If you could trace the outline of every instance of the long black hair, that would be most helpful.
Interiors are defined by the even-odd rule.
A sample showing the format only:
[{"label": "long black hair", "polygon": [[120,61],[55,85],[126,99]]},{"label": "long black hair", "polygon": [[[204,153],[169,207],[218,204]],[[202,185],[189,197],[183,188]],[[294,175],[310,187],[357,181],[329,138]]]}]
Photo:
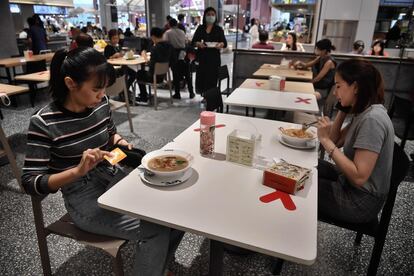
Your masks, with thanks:
[{"label": "long black hair", "polygon": [[352,85],[355,81],[358,90],[356,96],[357,97],[356,102],[352,109],[352,113],[358,114],[364,111],[368,107],[374,104],[384,104],[384,83],[380,72],[368,61],[361,59],[350,59],[343,62],[337,67],[336,72],[348,85]]},{"label": "long black hair", "polygon": [[372,48],[371,55],[375,55],[374,48],[378,43],[380,47],[381,47],[381,49],[379,53],[380,56],[384,56],[384,52],[385,44],[384,40],[378,39],[374,41],[371,48]]},{"label": "long black hair", "polygon": [[217,24],[217,14],[216,10],[212,7],[207,7],[204,11],[203,17],[203,21],[202,21],[204,26],[208,25],[207,24],[206,20],[206,16],[208,12],[213,11],[215,14],[215,22],[212,24],[215,25]]},{"label": "long black hair", "polygon": [[51,95],[54,101],[63,104],[67,97],[69,90],[64,81],[65,77],[69,77],[79,86],[90,79],[95,78],[96,80],[95,88],[102,88],[107,87],[113,84],[115,80],[115,72],[113,66],[107,63],[106,58],[100,53],[93,48],[77,48],[70,51],[60,50],[56,52],[51,62],[49,87]]},{"label": "long black hair", "polygon": [[[288,36],[291,35],[293,39],[292,45],[292,49],[293,51],[297,51],[297,36],[295,32],[290,32],[287,34]],[[286,43],[286,47],[289,49],[291,46],[287,44]]]}]

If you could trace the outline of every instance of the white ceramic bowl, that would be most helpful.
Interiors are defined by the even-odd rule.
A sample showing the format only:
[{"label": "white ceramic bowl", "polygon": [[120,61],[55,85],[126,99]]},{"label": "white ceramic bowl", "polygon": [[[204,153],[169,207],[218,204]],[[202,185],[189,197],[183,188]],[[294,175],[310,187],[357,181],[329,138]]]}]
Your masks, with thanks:
[{"label": "white ceramic bowl", "polygon": [[[174,176],[184,172],[191,168],[191,167],[193,163],[193,156],[189,153],[181,150],[169,149],[161,149],[146,154],[142,159],[141,163],[144,168],[152,172],[157,175],[162,176]],[[167,155],[177,155],[184,158],[188,160],[188,164],[184,169],[168,172],[164,171],[160,171],[149,168],[148,163],[152,158],[157,157],[164,156]]]},{"label": "white ceramic bowl", "polygon": [[314,130],[310,128],[306,130],[306,132],[312,134],[312,137],[310,138],[301,138],[288,135],[282,130],[285,129],[299,129],[302,127],[300,126],[286,126],[288,127],[280,128],[279,129],[281,136],[281,137],[286,143],[297,146],[302,146],[307,144],[307,142],[314,140],[317,136],[315,131]]}]

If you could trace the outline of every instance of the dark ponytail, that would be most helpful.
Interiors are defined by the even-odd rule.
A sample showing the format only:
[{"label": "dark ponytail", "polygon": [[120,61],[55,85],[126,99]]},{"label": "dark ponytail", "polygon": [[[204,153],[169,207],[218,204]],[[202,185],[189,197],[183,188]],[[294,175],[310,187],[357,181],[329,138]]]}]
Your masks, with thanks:
[{"label": "dark ponytail", "polygon": [[323,40],[319,40],[314,46],[320,50],[327,50],[325,51],[330,52],[336,50],[336,48],[329,39],[321,39]]},{"label": "dark ponytail", "polygon": [[60,50],[56,52],[51,62],[49,88],[53,100],[61,104],[65,103],[69,91],[64,81],[65,77],[69,77],[80,87],[84,82],[94,78],[96,82],[95,85],[96,88],[101,88],[109,86],[115,82],[115,74],[113,66],[107,63],[106,58],[99,52],[92,48],[77,48],[70,51]]}]

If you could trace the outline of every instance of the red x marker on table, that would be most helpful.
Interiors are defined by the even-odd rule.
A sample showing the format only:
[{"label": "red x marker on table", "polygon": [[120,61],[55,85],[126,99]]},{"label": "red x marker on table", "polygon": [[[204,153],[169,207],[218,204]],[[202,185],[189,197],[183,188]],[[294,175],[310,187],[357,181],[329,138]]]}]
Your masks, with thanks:
[{"label": "red x marker on table", "polygon": [[262,82],[256,82],[256,86],[260,87],[265,83]]},{"label": "red x marker on table", "polygon": [[305,98],[297,97],[295,103],[302,103],[302,102],[306,104],[310,104],[310,102],[311,98]]},{"label": "red x marker on table", "polygon": [[268,203],[279,199],[283,202],[282,203],[286,209],[291,211],[296,210],[296,206],[293,201],[290,195],[284,192],[277,190],[276,191],[260,197],[259,199],[264,203]]}]

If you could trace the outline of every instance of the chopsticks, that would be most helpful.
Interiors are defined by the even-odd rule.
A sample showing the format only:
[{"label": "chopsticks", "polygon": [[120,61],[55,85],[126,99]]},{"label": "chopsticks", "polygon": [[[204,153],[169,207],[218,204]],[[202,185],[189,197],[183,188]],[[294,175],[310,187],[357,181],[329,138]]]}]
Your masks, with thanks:
[{"label": "chopsticks", "polygon": [[311,126],[319,122],[317,121],[319,120],[315,121],[314,121],[310,123],[303,123],[302,125],[302,129],[305,130],[307,129]]}]

